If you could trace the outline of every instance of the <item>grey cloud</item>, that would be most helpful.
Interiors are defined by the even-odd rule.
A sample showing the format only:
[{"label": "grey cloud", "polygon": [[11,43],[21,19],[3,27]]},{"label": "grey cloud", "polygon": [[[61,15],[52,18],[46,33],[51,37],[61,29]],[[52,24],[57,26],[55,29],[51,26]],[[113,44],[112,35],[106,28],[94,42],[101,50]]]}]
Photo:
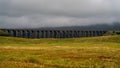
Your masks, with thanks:
[{"label": "grey cloud", "polygon": [[120,15],[120,10],[119,6],[120,0],[0,0],[0,26],[1,28],[6,27],[47,27],[62,26],[83,25],[96,24],[107,23],[111,23],[115,21],[119,21]]}]

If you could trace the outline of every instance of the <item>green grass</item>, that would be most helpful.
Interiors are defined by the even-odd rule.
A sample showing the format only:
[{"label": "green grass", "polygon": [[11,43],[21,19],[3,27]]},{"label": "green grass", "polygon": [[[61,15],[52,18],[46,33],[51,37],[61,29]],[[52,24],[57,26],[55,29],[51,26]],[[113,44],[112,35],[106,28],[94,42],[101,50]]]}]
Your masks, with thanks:
[{"label": "green grass", "polygon": [[31,39],[8,37],[0,37],[0,68],[120,68],[120,36],[116,36],[118,35],[114,36],[107,36],[97,37],[79,38],[73,38],[63,39],[54,38],[36,39]]}]

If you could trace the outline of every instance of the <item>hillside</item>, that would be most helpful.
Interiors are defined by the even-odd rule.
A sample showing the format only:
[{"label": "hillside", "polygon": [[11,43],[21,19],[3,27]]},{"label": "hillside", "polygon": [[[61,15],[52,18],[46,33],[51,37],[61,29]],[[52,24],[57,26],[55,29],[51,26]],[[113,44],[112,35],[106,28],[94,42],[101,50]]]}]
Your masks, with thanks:
[{"label": "hillside", "polygon": [[0,37],[0,68],[112,68],[120,68],[120,36],[116,35],[117,36],[105,36],[97,37],[79,38],[66,38],[68,39],[62,38],[53,38],[35,39],[20,38],[10,37]]},{"label": "hillside", "polygon": [[80,38],[48,38],[34,39],[21,38],[11,37],[2,37],[1,35],[0,40],[0,44],[36,44],[49,43],[47,44],[52,43],[54,43],[52,44],[57,43],[63,43],[61,44],[70,43],[79,43],[88,42],[86,43],[93,42],[93,43],[100,42],[109,42],[120,43],[120,35],[116,35],[114,36],[108,36],[94,37]]}]

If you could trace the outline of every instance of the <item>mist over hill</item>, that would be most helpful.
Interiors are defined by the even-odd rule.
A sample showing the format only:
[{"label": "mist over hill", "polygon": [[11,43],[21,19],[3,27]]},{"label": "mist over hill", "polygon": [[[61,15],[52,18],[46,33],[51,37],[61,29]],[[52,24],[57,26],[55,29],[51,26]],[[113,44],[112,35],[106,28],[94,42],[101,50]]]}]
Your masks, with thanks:
[{"label": "mist over hill", "polygon": [[40,30],[120,30],[120,23],[119,22],[115,22],[111,24],[96,24],[83,26],[70,26],[56,27],[43,27],[37,28],[39,27],[34,28],[30,27],[32,28],[28,27],[14,28],[0,28],[1,29],[33,29],[37,30],[35,29]]},{"label": "mist over hill", "polygon": [[120,23],[116,22],[112,24],[97,24],[93,25],[81,26],[71,26],[57,27],[50,27],[38,28],[34,28],[37,29],[50,30],[120,30]]}]

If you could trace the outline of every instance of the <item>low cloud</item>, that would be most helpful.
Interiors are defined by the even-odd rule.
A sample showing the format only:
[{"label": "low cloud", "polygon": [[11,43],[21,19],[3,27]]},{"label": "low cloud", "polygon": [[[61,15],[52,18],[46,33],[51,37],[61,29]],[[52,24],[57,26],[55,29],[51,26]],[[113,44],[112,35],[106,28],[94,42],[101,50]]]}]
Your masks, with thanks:
[{"label": "low cloud", "polygon": [[118,22],[120,22],[119,17],[120,19],[120,10],[119,6],[120,0],[0,0],[0,28],[14,28],[27,27],[31,28],[46,27],[52,27],[69,26],[79,26],[95,24],[101,24],[106,23],[110,24],[117,21]]}]

